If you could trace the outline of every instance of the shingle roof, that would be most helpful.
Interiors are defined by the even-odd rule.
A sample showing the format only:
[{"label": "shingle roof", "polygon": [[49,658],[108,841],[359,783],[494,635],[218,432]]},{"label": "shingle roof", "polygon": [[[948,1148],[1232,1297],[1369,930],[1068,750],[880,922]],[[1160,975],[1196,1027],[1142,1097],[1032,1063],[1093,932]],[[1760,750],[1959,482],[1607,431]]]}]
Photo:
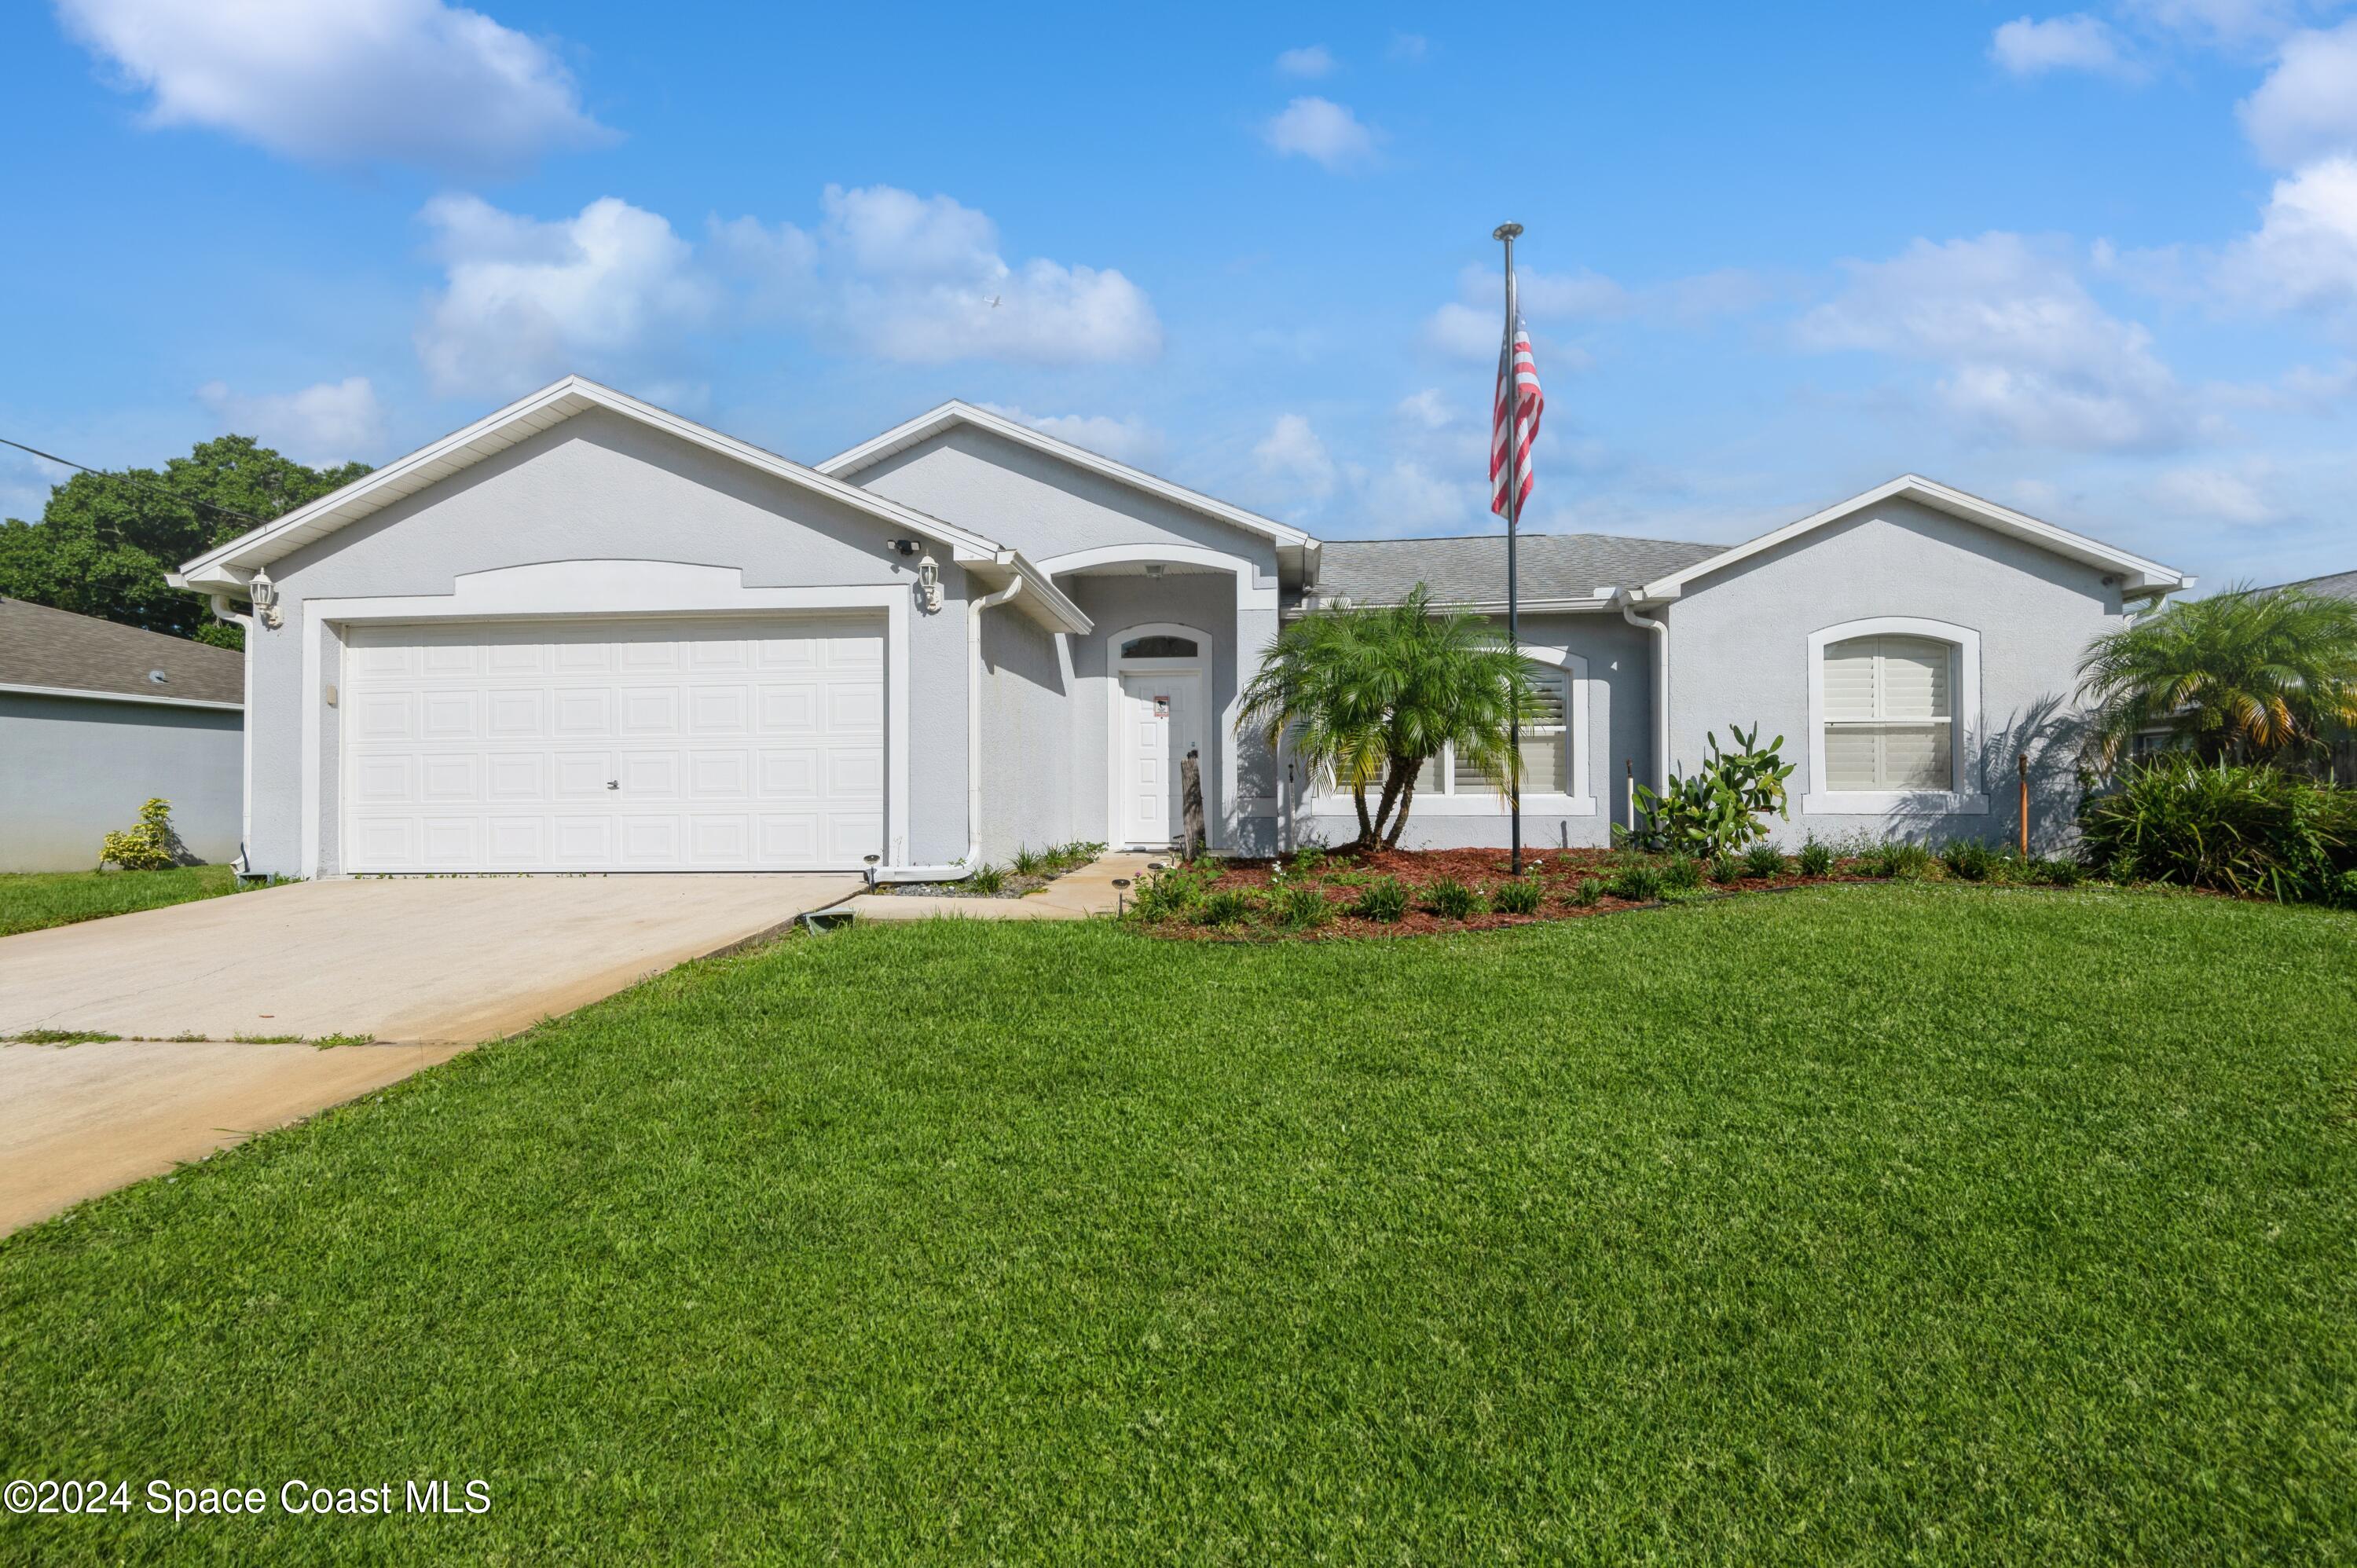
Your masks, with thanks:
[{"label": "shingle roof", "polygon": [[2357,571],[2351,571],[2280,585],[2270,592],[2287,588],[2298,588],[2315,595],[2357,600]]},{"label": "shingle roof", "polygon": [[[64,688],[156,698],[242,703],[244,657],[238,652],[12,598],[0,598],[0,684]],[[161,671],[166,678],[161,683],[151,679],[152,671]]]},{"label": "shingle roof", "polygon": [[[1339,597],[1364,606],[1397,603],[1421,581],[1441,603],[1493,605],[1505,599],[1505,543],[1502,533],[1468,537],[1325,542],[1312,593],[1321,601]],[[1523,600],[1587,599],[1601,586],[1633,586],[1722,553],[1726,546],[1585,533],[1523,535],[1519,541],[1517,568],[1519,592]]]}]

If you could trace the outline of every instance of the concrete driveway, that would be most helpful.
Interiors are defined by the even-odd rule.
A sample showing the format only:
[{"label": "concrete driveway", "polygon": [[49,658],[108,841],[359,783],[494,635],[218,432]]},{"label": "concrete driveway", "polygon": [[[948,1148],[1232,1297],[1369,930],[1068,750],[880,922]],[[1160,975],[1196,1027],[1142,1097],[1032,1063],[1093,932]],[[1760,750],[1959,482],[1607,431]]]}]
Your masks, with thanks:
[{"label": "concrete driveway", "polygon": [[[0,939],[0,1037],[38,1030],[86,1031],[125,1037],[71,1046],[0,1045],[0,1231],[382,1086],[471,1046],[573,1010],[682,961],[754,942],[861,889],[856,875],[737,875],[326,881],[252,892]],[[237,1038],[356,1036],[382,1043],[320,1050],[307,1045],[237,1043]]]}]

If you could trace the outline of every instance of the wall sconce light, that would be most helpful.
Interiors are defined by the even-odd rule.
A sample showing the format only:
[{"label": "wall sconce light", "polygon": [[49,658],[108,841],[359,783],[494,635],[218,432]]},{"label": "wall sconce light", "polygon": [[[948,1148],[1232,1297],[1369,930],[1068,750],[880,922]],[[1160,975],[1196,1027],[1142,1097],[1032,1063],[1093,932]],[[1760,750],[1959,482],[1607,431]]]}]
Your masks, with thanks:
[{"label": "wall sconce light", "polygon": [[249,598],[255,615],[266,627],[274,628],[280,626],[282,618],[278,608],[279,596],[275,585],[263,568],[257,568],[251,580],[248,591]]},{"label": "wall sconce light", "polygon": [[928,553],[920,558],[918,568],[918,592],[920,604],[928,613],[940,611],[942,604],[942,591],[940,585],[938,564]]}]

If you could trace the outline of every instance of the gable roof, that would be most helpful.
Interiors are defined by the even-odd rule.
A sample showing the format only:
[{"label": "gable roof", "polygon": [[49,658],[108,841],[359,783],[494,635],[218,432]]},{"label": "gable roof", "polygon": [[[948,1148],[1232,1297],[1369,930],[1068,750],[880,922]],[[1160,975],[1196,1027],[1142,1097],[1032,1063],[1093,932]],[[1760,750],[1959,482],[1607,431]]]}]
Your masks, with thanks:
[{"label": "gable roof", "polygon": [[1208,496],[1045,434],[1028,425],[958,400],[952,400],[815,465],[820,473],[846,479],[876,464],[963,423],[1201,514],[1267,537],[1282,549],[1316,553],[1320,544],[1306,532]]},{"label": "gable roof", "polygon": [[2311,595],[2357,600],[2357,570],[2295,581],[2262,590],[2263,593],[2276,593],[2297,588]]},{"label": "gable roof", "polygon": [[90,695],[171,704],[242,708],[245,659],[236,651],[14,598],[0,598],[0,690]]},{"label": "gable roof", "polygon": [[2190,587],[2195,579],[2164,565],[1910,473],[1705,559],[1624,590],[1637,603],[1656,603],[1679,597],[1687,585],[1703,576],[1838,521],[1889,499],[1903,499],[2120,576],[2125,594],[2169,593]]},{"label": "gable roof", "polygon": [[[1315,603],[1343,602],[1366,607],[1399,604],[1418,583],[1427,586],[1437,602],[1453,608],[1487,609],[1504,607],[1505,542],[1501,533],[1455,537],[1325,542],[1317,577],[1307,591]],[[1674,571],[1725,552],[1725,546],[1588,533],[1563,534],[1522,533],[1516,561],[1520,602],[1527,609],[1601,606],[1615,586]]]},{"label": "gable roof", "polygon": [[449,435],[184,564],[167,577],[175,586],[242,594],[254,571],[579,413],[599,408],[651,427],[863,512],[951,549],[953,559],[992,587],[1021,576],[1028,590],[1013,601],[1054,630],[1086,631],[1089,618],[1021,555],[980,534],[902,505],[585,378],[568,376]]}]

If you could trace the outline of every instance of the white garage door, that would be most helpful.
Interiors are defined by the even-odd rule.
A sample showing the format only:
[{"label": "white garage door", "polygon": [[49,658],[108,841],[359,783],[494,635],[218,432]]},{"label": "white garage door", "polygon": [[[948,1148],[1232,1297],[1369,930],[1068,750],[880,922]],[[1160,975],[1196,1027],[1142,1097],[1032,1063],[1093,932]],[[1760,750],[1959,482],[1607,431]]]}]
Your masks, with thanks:
[{"label": "white garage door", "polygon": [[347,639],[342,713],[342,866],[347,872],[622,871],[856,869],[884,846],[884,660],[881,619],[801,616],[791,619],[666,619],[350,628]]}]

